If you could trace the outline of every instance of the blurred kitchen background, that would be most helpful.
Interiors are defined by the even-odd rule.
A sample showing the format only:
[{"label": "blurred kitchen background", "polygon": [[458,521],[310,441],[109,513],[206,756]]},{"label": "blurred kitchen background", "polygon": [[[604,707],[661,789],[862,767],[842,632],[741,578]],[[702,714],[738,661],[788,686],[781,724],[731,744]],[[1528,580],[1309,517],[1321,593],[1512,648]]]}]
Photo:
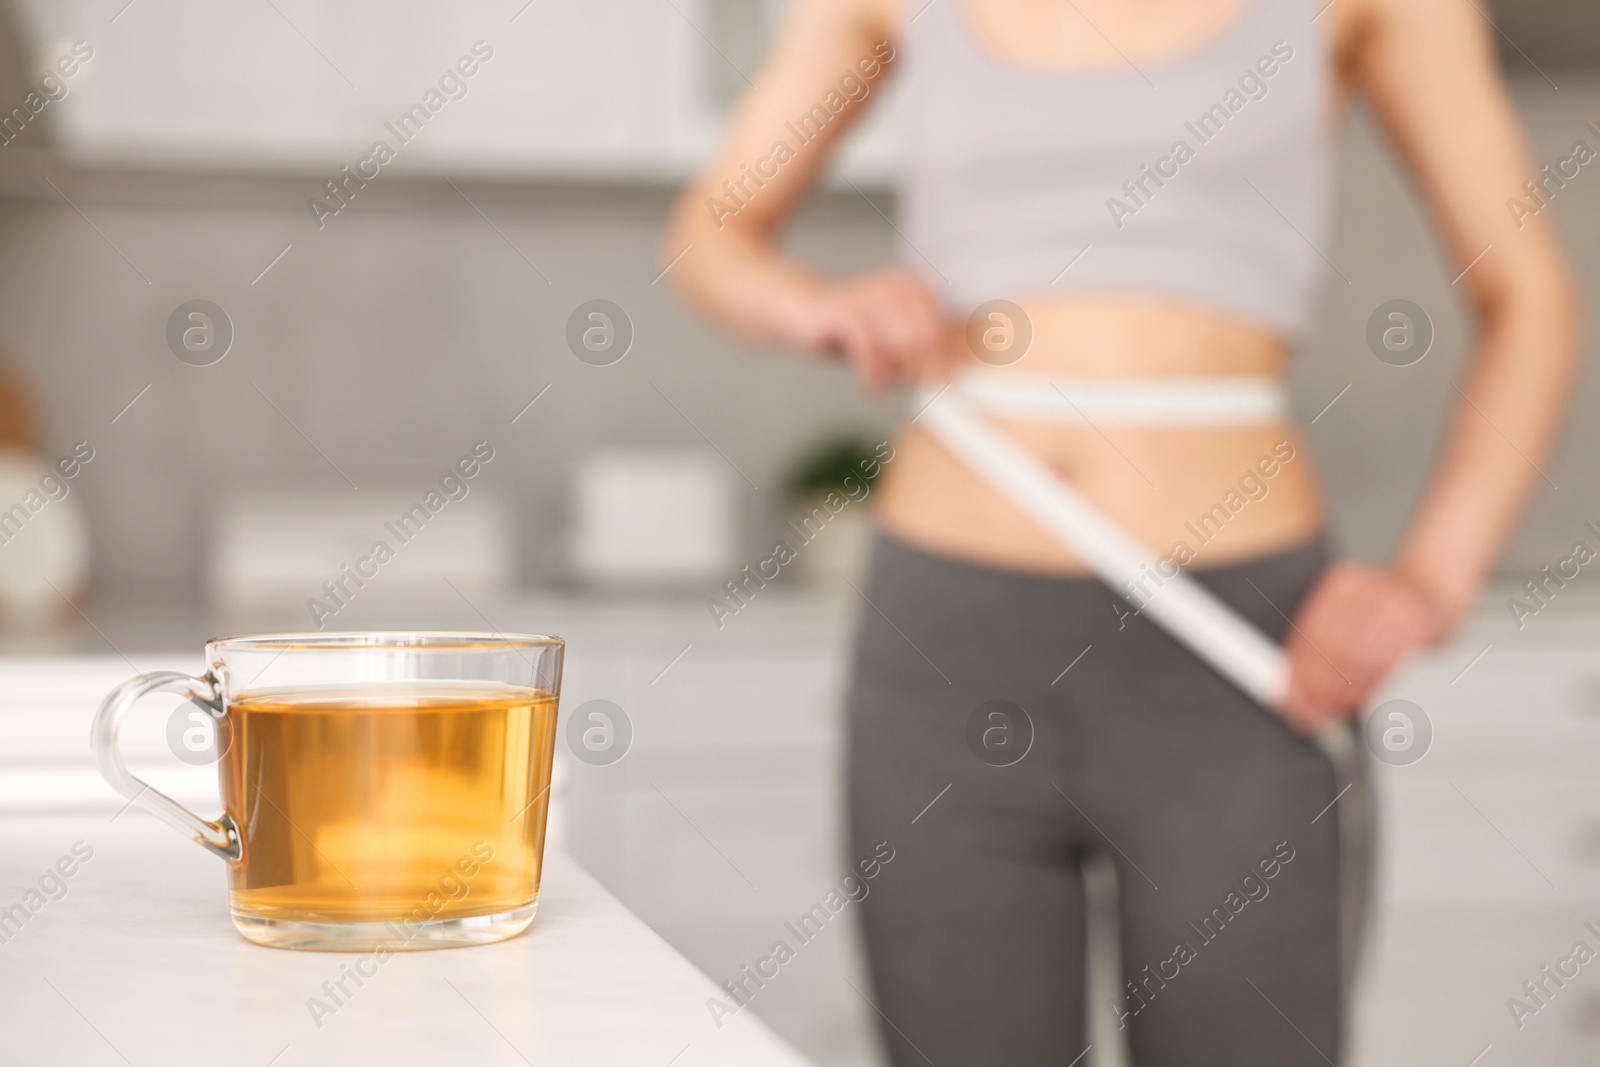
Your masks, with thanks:
[{"label": "blurred kitchen background", "polygon": [[[477,0],[455,3],[287,0],[13,0],[0,6],[0,105],[24,109],[0,122],[0,507],[24,501],[56,460],[93,451],[11,530],[0,515],[0,602],[13,699],[58,709],[60,730],[0,717],[0,812],[37,804],[38,761],[85,762],[85,719],[97,694],[138,665],[188,665],[210,631],[413,625],[546,630],[571,638],[564,714],[608,700],[631,721],[631,749],[611,764],[563,755],[565,845],[632,908],[719,982],[758,957],[851,866],[840,836],[840,702],[865,522],[852,503],[776,581],[719,626],[706,601],[762,558],[820,487],[893,430],[901,402],[865,399],[845,371],[739,345],[693,317],[670,291],[661,231],[678,186],[706,155],[782,9],[775,0]],[[1592,1063],[1600,1046],[1600,979],[1562,998],[1524,1034],[1510,1025],[1503,1001],[1575,939],[1600,886],[1600,801],[1590,786],[1600,749],[1600,605],[1586,574],[1520,631],[1504,600],[1529,574],[1566,557],[1600,511],[1600,380],[1590,367],[1574,396],[1576,414],[1483,610],[1456,643],[1391,686],[1433,716],[1436,750],[1419,765],[1383,769],[1388,816],[1379,924],[1363,993],[1362,1062],[1464,1063],[1492,1043],[1502,1063]],[[1455,277],[1381,135],[1358,106],[1344,134],[1332,262],[1319,328],[1293,369],[1294,394],[1329,492],[1336,541],[1349,554],[1381,561],[1396,542],[1437,448],[1471,334]],[[1600,144],[1600,12],[1590,0],[1502,0],[1492,6],[1503,60],[1540,166]],[[895,255],[896,108],[891,88],[790,232],[794,250],[839,274],[867,269]],[[872,1065],[879,1057],[848,913],[755,998],[751,1008],[821,1064]],[[397,155],[320,221],[307,204],[344,176],[464,56],[475,71]],[[1600,162],[1562,187],[1551,206],[1592,306],[1600,295]],[[1390,299],[1412,300],[1433,320],[1428,356],[1403,369],[1377,360],[1365,342],[1368,316]],[[323,590],[433,488],[446,500],[376,578],[337,600]],[[95,652],[103,666],[62,684],[51,656]],[[441,487],[441,477],[483,441],[493,450],[474,477]],[[584,349],[580,335],[598,324],[614,348]],[[1107,1036],[1094,1062],[1119,1062]]]}]

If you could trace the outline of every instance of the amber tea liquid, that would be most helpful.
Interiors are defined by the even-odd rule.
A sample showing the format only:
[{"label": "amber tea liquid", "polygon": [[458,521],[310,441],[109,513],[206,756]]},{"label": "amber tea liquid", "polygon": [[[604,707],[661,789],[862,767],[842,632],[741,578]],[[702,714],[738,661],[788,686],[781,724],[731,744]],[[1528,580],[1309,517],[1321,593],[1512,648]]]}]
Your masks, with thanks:
[{"label": "amber tea liquid", "polygon": [[403,681],[365,686],[241,696],[227,707],[232,742],[221,770],[225,807],[235,815],[245,851],[231,873],[235,921],[253,928],[246,936],[269,941],[273,922],[382,924],[391,947],[402,948],[422,923],[493,916],[500,922],[530,920],[538,893],[556,716],[556,698],[539,690],[456,683]]}]

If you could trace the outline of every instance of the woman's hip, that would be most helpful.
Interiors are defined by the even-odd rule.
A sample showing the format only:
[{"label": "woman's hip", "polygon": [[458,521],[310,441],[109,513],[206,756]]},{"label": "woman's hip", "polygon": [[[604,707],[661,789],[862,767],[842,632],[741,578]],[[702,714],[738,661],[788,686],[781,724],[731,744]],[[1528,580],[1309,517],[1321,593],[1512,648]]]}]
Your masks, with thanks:
[{"label": "woman's hip", "polygon": [[[1213,780],[1320,794],[1328,763],[1315,746],[1230,684],[1100,581],[1002,570],[934,555],[880,532],[876,541],[855,650],[849,695],[852,779],[875,795],[891,781],[908,790],[970,778],[1002,800],[1057,790],[1065,776],[1112,801],[1120,788],[1146,792]],[[1229,605],[1276,640],[1328,560],[1323,541],[1316,539],[1249,562],[1189,572]]]}]

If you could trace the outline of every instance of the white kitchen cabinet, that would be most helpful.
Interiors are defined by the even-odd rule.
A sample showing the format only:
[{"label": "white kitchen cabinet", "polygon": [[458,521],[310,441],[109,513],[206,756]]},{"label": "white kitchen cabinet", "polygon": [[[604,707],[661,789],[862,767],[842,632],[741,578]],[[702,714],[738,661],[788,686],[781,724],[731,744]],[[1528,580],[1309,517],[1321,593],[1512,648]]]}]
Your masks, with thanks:
[{"label": "white kitchen cabinet", "polygon": [[[1433,746],[1415,765],[1375,768],[1380,818],[1376,908],[1360,990],[1355,1062],[1363,1067],[1392,1063],[1467,1063],[1489,1048],[1481,1063],[1575,1066],[1600,1061],[1600,962],[1586,967],[1518,1027],[1506,1003],[1581,940],[1600,953],[1600,938],[1584,926],[1591,920],[1600,929],[1600,707],[1596,697],[1600,666],[1600,628],[1588,612],[1571,611],[1541,617],[1520,634],[1503,625],[1503,608],[1490,607],[1449,648],[1412,666],[1389,688],[1422,707],[1433,723]],[[1466,666],[1485,645],[1492,646],[1479,662]]]},{"label": "white kitchen cabinet", "polygon": [[[292,0],[240,5],[188,0],[140,0],[121,12],[97,0],[21,0],[23,19],[36,67],[41,70],[77,40],[87,41],[95,55],[69,83],[69,96],[47,107],[62,149],[74,160],[96,164],[300,172],[334,180],[342,166],[368,157],[374,140],[384,139],[397,153],[392,167],[410,175],[547,180],[678,181],[703,161],[714,144],[728,103],[728,54],[738,55],[738,82],[755,78],[760,42],[730,43],[744,21],[731,0],[481,0],[460,3]],[[896,153],[892,104],[875,112],[844,148],[835,177],[881,185],[892,174]],[[465,83],[465,95],[444,104],[411,142],[402,144],[386,127],[421,98],[479,40],[494,53]]]}]

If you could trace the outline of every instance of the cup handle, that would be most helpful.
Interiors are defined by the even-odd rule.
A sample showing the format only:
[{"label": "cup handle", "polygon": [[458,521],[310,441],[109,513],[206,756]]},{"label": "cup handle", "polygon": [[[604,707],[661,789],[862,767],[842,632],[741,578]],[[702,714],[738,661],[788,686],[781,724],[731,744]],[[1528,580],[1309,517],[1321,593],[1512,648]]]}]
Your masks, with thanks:
[{"label": "cup handle", "polygon": [[187,697],[208,709],[215,718],[221,719],[224,713],[220,691],[214,678],[209,675],[193,676],[171,671],[154,671],[123,683],[110,693],[100,707],[93,723],[91,743],[99,770],[108,782],[123,795],[209,850],[229,861],[238,861],[242,854],[237,826],[226,812],[215,821],[206,821],[127,770],[118,751],[118,736],[122,719],[129,708],[141,697],[154,692],[174,692]]}]

